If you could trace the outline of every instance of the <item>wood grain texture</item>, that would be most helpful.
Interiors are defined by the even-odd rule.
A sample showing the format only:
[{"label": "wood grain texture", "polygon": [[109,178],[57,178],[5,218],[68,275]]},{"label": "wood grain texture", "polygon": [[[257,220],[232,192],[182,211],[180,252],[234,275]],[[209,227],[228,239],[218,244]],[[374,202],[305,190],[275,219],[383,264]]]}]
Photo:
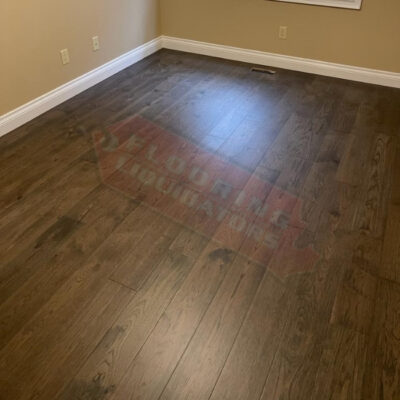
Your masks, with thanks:
[{"label": "wood grain texture", "polygon": [[[400,398],[400,90],[281,70],[273,76],[253,73],[247,64],[166,50],[162,50],[90,89],[0,139],[0,330],[0,400],[337,400],[396,400]],[[170,191],[148,190],[150,179],[134,186],[134,163],[161,164],[175,186]],[[170,155],[198,168],[189,175],[172,168]],[[207,190],[191,180],[208,172]],[[247,208],[236,206],[243,200],[240,193],[254,194]],[[139,132],[150,146],[158,146],[156,153],[140,147]],[[198,205],[190,204],[190,195],[203,201]]]}]

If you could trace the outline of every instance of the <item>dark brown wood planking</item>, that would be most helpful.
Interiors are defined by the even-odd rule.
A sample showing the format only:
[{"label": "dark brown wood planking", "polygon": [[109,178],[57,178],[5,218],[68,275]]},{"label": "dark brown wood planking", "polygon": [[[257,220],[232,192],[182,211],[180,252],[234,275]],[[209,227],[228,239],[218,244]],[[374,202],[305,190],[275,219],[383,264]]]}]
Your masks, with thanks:
[{"label": "dark brown wood planking", "polygon": [[[1,192],[0,231],[1,400],[79,400],[178,399],[246,400],[305,399],[394,400],[400,397],[400,120],[400,90],[277,69],[276,75],[255,74],[247,64],[170,51],[164,49],[90,89],[0,139]],[[91,134],[136,115],[186,141],[249,175],[241,184],[246,189],[258,178],[298,199],[303,224],[298,246],[312,246],[319,258],[312,269],[279,276],[282,260],[294,267],[303,260],[269,256],[261,263],[253,257],[261,251],[245,237],[226,236],[221,245],[225,227],[213,226],[208,235],[189,228],[190,214],[175,221],[153,207],[160,202],[142,189],[137,199],[103,183]],[[274,193],[272,187],[263,191],[266,200]],[[230,169],[215,169],[214,178]]]}]

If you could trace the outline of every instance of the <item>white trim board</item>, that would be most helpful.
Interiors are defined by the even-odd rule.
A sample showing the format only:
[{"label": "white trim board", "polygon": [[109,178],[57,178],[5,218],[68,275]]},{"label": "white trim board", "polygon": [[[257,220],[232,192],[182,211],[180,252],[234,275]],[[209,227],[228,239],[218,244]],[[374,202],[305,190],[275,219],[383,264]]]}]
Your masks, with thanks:
[{"label": "white trim board", "polygon": [[250,63],[339,78],[386,86],[400,88],[400,73],[396,73],[337,64],[320,61],[239,48],[202,42],[165,36],[160,36],[113,60],[49,92],[0,117],[0,137],[22,125],[67,100],[148,56],[162,48],[177,50]]},{"label": "white trim board", "polygon": [[351,9],[355,9],[359,10],[360,9],[362,4],[362,0],[273,0],[275,1],[295,3],[303,4],[308,5],[313,5],[333,7]]},{"label": "white trim board", "polygon": [[157,38],[142,45],[81,76],[17,108],[6,114],[0,116],[0,137],[11,131],[60,104],[115,74],[161,49],[161,37]]},{"label": "white trim board", "polygon": [[391,87],[400,88],[400,73],[397,73],[339,64],[278,54],[245,49],[234,47],[190,40],[172,37],[162,36],[162,47],[170,49],[200,54],[227,59],[291,70],[362,82]]}]

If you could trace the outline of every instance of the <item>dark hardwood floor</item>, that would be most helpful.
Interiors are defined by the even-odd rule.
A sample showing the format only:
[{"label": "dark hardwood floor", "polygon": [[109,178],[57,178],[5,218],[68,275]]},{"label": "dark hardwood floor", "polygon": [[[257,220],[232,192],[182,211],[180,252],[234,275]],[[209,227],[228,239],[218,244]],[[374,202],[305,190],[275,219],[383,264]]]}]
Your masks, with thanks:
[{"label": "dark hardwood floor", "polygon": [[282,70],[273,75],[251,72],[252,65],[162,50],[63,104],[0,139],[0,240],[1,400],[207,400],[399,400],[400,396],[400,90]]}]

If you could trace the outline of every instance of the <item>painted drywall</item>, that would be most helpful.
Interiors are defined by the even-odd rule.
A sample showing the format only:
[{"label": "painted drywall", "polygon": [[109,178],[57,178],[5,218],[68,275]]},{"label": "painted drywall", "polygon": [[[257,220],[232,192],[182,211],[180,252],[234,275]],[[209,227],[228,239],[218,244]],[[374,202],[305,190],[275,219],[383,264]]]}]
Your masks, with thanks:
[{"label": "painted drywall", "polygon": [[[162,34],[176,37],[345,64],[395,72],[400,72],[400,0],[364,0],[361,11],[348,10],[260,0],[71,0],[67,1],[41,0],[32,1],[14,0],[1,0],[0,5],[0,115],[4,114]],[[71,63],[65,67],[61,65],[59,51],[64,48],[70,49]],[[287,40],[278,40],[278,28],[281,24],[289,27],[289,36]],[[91,39],[95,35],[99,35],[101,43],[101,50],[93,53]]]},{"label": "painted drywall", "polygon": [[[394,72],[400,72],[400,0],[364,0],[360,11],[262,0],[161,0],[160,7],[161,30],[164,35],[275,53],[350,65]],[[288,40],[281,40],[277,37],[280,25],[288,27]]]},{"label": "painted drywall", "polygon": [[[0,0],[0,116],[5,113],[83,74],[113,59],[158,36],[160,32],[158,0],[44,0],[29,1],[19,0]],[[61,64],[59,51],[64,48],[70,49],[71,63],[66,66]],[[93,53],[91,38],[96,35],[100,36],[101,50]]]}]

